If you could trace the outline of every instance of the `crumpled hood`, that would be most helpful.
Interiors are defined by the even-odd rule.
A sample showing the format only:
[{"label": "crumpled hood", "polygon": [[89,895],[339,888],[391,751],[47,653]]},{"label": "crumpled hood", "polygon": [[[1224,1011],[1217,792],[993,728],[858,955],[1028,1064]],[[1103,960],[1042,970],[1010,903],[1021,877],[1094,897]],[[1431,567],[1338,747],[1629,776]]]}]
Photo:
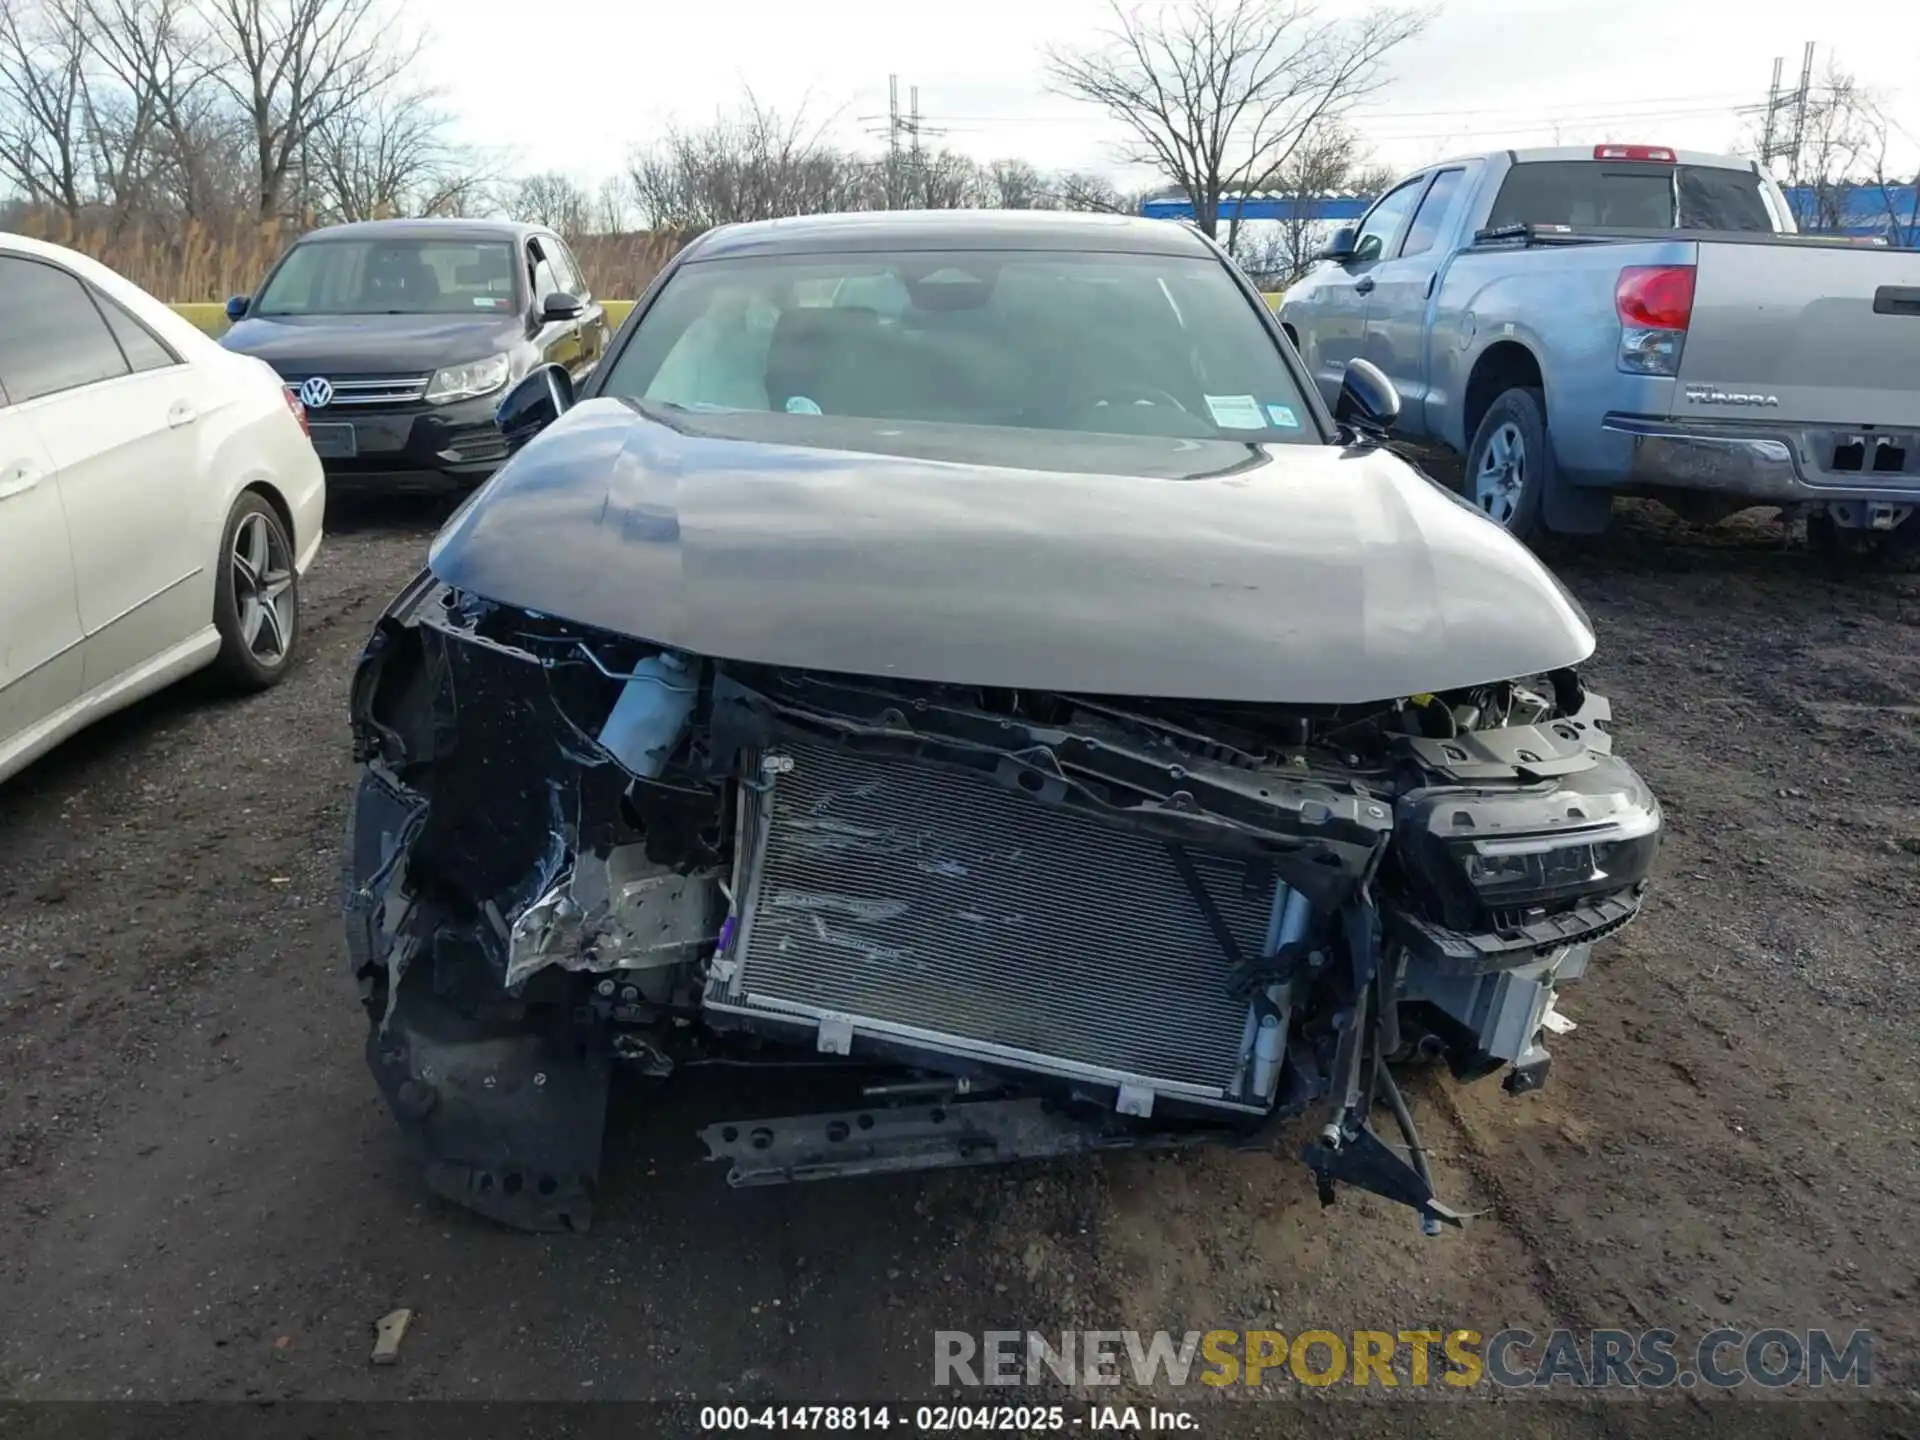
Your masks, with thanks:
[{"label": "crumpled hood", "polygon": [[[1518,677],[1582,662],[1595,646],[1583,611],[1526,547],[1386,451],[883,425],[822,417],[659,415],[614,399],[582,403],[513,459],[447,523],[429,559],[440,580],[488,599],[712,657],[799,668],[981,686],[1261,703],[1358,703]],[[872,453],[912,443],[916,456]]]}]

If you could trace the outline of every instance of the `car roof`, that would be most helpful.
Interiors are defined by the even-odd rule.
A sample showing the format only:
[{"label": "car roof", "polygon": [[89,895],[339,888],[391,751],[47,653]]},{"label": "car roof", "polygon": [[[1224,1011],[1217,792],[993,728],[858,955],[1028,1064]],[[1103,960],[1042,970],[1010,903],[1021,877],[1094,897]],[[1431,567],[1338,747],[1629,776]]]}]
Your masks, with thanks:
[{"label": "car roof", "polygon": [[[1440,169],[1458,166],[1474,161],[1495,161],[1504,158],[1515,164],[1563,162],[1594,162],[1596,145],[1521,148],[1467,153],[1450,156],[1414,171],[1408,171],[1402,179]],[[1676,163],[1683,165],[1758,171],[1752,158],[1722,153],[1690,150],[1673,150]]]},{"label": "car roof", "polygon": [[302,235],[299,242],[346,240],[389,240],[428,239],[458,241],[502,241],[523,239],[529,235],[551,233],[546,227],[511,221],[458,218],[423,218],[351,222],[321,228]]},{"label": "car roof", "polygon": [[102,263],[77,250],[12,232],[0,232],[0,254],[53,263],[114,299],[167,341],[177,352],[193,356],[203,353],[215,343],[168,305]]},{"label": "car roof", "polygon": [[690,262],[754,255],[913,250],[1025,250],[1079,252],[1101,251],[1210,258],[1213,253],[1198,232],[1181,223],[1126,215],[1030,210],[915,210],[823,214],[726,225],[706,233],[691,245],[684,258]]}]

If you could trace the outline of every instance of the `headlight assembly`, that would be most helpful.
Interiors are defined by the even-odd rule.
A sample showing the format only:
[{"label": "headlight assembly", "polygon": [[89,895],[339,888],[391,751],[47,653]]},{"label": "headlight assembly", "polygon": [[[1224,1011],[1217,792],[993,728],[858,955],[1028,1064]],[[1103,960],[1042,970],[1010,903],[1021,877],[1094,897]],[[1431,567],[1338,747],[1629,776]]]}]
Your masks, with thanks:
[{"label": "headlight assembly", "polygon": [[1456,787],[1418,791],[1401,800],[1396,827],[1396,850],[1411,901],[1437,923],[1462,931],[1496,929],[1536,912],[1546,912],[1591,898],[1637,890],[1650,874],[1662,835],[1659,806],[1645,784],[1622,760],[1598,755],[1593,767],[1540,786],[1504,790]]},{"label": "headlight assembly", "polygon": [[424,397],[428,403],[443,404],[485,395],[500,389],[508,382],[511,366],[510,355],[502,353],[481,360],[443,368],[433,374]]}]

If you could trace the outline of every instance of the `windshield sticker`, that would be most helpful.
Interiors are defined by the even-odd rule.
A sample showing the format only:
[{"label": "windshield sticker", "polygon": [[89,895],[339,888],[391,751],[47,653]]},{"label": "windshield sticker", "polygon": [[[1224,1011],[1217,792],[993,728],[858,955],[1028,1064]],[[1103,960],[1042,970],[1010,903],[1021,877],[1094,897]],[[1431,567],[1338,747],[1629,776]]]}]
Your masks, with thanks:
[{"label": "windshield sticker", "polygon": [[1204,399],[1217,426],[1226,429],[1267,429],[1267,422],[1258,403],[1251,395],[1227,396],[1204,395]]},{"label": "windshield sticker", "polygon": [[1270,403],[1265,408],[1272,425],[1277,428],[1299,429],[1299,422],[1294,411],[1288,406]]},{"label": "windshield sticker", "polygon": [[789,413],[798,414],[819,415],[823,413],[820,406],[813,400],[804,396],[796,395],[788,398],[784,408]]}]

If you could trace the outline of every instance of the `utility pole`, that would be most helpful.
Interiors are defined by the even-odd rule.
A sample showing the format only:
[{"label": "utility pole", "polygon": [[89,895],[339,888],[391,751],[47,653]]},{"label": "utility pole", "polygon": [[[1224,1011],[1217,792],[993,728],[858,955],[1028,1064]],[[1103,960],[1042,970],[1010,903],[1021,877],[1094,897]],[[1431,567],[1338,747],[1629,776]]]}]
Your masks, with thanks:
[{"label": "utility pole", "polygon": [[898,75],[889,76],[888,164],[887,173],[887,200],[890,208],[906,208],[910,202],[911,190],[902,164],[900,138],[905,127],[899,104]]},{"label": "utility pole", "polygon": [[1809,40],[1804,47],[1802,67],[1798,84],[1791,92],[1782,88],[1783,58],[1776,56],[1766,104],[1760,108],[1763,116],[1760,161],[1763,168],[1771,168],[1776,160],[1787,161],[1784,184],[1790,190],[1801,182],[1802,150],[1811,103],[1812,79],[1816,43]]},{"label": "utility pole", "polygon": [[923,156],[920,141],[921,130],[918,86],[910,88],[910,108],[911,118],[909,122],[911,169],[914,187],[919,193],[922,204],[926,204],[926,189]]},{"label": "utility pole", "polygon": [[1812,75],[1816,42],[1810,41],[1805,45],[1800,83],[1794,99],[1794,116],[1791,145],[1790,180],[1796,183],[1800,180],[1799,170],[1802,146],[1810,99]]},{"label": "utility pole", "polygon": [[1763,167],[1767,166],[1778,152],[1775,147],[1776,123],[1784,98],[1781,93],[1783,57],[1775,57],[1764,115],[1760,160]]},{"label": "utility pole", "polygon": [[[884,175],[886,204],[890,208],[904,208],[924,200],[926,156],[922,146],[922,136],[944,133],[938,128],[926,126],[922,119],[917,85],[909,87],[909,110],[902,114],[898,74],[889,74],[888,111],[884,119],[884,132],[869,128],[868,134],[884,133],[887,145]],[[860,117],[864,124],[877,125],[883,118],[878,116]]]}]

